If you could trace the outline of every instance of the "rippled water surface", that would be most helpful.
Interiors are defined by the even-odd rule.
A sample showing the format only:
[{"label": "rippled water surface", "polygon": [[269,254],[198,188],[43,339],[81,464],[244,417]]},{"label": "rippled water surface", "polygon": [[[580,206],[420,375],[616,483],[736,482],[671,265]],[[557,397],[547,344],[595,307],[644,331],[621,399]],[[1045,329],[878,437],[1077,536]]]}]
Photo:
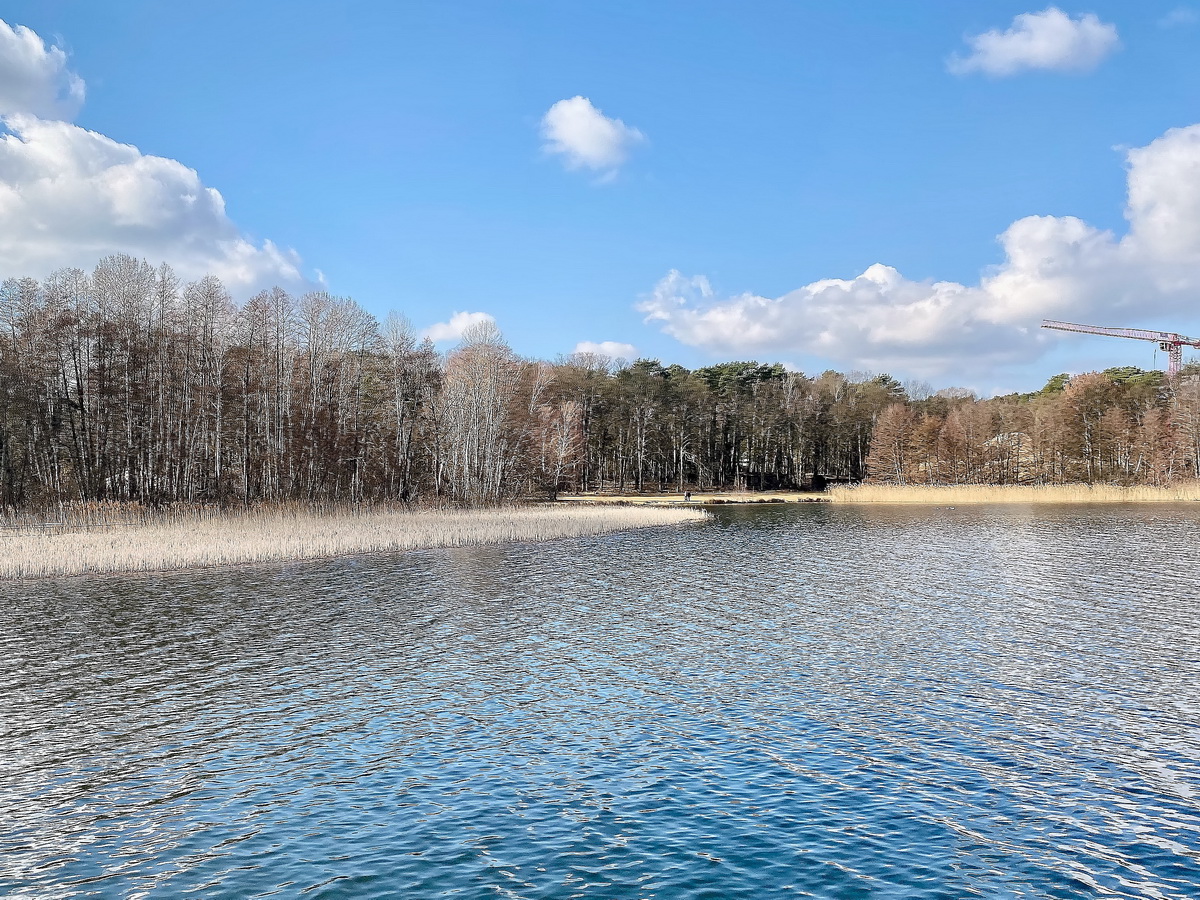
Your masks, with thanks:
[{"label": "rippled water surface", "polygon": [[729,898],[1200,897],[1200,510],[1177,506],[922,509],[792,505],[721,510],[714,523],[536,545],[423,553],[184,575],[10,584],[0,588],[0,892],[15,897],[292,897]]}]

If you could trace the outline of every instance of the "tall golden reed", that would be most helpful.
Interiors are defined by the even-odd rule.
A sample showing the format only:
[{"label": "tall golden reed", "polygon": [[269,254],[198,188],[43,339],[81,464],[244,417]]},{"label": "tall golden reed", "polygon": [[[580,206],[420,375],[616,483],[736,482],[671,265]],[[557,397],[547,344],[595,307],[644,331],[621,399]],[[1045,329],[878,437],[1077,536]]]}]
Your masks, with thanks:
[{"label": "tall golden reed", "polygon": [[896,503],[941,505],[1027,503],[1114,503],[1181,502],[1200,500],[1200,482],[1190,481],[1167,486],[1122,486],[1098,484],[1030,485],[841,485],[832,487],[829,492],[832,501],[846,503]]},{"label": "tall golden reed", "polygon": [[125,525],[46,528],[21,527],[0,529],[0,578],[11,579],[58,575],[179,570],[186,568],[326,557],[369,552],[468,546],[583,536],[641,527],[701,521],[708,515],[699,510],[673,508],[538,506],[477,510],[383,511],[318,513],[292,509],[183,517]]}]

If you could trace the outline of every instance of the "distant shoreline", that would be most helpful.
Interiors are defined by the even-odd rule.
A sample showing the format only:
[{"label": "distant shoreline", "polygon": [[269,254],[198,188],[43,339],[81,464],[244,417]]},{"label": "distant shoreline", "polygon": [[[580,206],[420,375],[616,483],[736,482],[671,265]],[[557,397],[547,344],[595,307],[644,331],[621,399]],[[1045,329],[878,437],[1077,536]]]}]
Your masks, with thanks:
[{"label": "distant shoreline", "polygon": [[688,494],[677,492],[605,493],[595,492],[558,495],[557,502],[579,507],[598,506],[629,506],[658,508],[793,503],[893,503],[933,505],[1027,503],[1085,504],[1090,503],[1148,503],[1200,501],[1200,481],[1187,481],[1161,487],[1075,483],[1040,485],[908,485],[878,484],[834,485],[824,492],[788,491],[697,491]]},{"label": "distant shoreline", "polygon": [[74,524],[18,527],[0,533],[0,581],[78,575],[168,572],[252,563],[290,562],[378,552],[480,546],[586,536],[638,528],[703,521],[708,516],[700,509],[536,505],[468,510],[366,511],[341,510],[332,512],[277,510],[199,514],[175,519],[101,525]]},{"label": "distant shoreline", "polygon": [[558,495],[557,501],[581,506],[598,505],[612,505],[667,507],[673,506],[684,507],[731,504],[794,503],[816,503],[829,502],[829,497],[819,492],[788,491],[696,491],[687,493],[675,492],[605,493],[594,492]]},{"label": "distant shoreline", "polygon": [[1024,485],[891,485],[879,484],[841,485],[830,488],[829,499],[836,503],[889,503],[943,505],[992,504],[1014,503],[1039,504],[1140,503],[1200,501],[1200,481],[1189,481],[1163,487],[1096,484]]}]

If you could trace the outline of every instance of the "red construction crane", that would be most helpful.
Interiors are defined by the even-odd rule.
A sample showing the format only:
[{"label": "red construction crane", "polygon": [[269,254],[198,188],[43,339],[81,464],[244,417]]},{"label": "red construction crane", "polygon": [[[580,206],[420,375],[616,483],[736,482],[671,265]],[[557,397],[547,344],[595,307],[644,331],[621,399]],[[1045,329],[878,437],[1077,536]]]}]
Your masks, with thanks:
[{"label": "red construction crane", "polygon": [[1172,333],[1130,328],[1119,328],[1084,325],[1043,319],[1041,327],[1072,332],[1119,337],[1157,342],[1160,349],[1169,355],[1168,378],[1173,380],[1178,376],[1182,363],[1182,348],[1186,346],[1200,348],[1200,340]]}]

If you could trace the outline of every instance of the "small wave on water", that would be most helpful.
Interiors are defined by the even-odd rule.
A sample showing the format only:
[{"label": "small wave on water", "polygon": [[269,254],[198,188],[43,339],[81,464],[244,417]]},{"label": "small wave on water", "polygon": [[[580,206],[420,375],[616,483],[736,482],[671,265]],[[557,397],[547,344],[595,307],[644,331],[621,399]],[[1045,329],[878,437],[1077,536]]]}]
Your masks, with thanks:
[{"label": "small wave on water", "polygon": [[16,897],[284,897],[735,898],[1200,897],[1200,515],[1186,507],[904,509],[791,506],[720,510],[714,523],[532,545],[374,556],[274,568],[6,585],[0,610],[0,894]]}]

